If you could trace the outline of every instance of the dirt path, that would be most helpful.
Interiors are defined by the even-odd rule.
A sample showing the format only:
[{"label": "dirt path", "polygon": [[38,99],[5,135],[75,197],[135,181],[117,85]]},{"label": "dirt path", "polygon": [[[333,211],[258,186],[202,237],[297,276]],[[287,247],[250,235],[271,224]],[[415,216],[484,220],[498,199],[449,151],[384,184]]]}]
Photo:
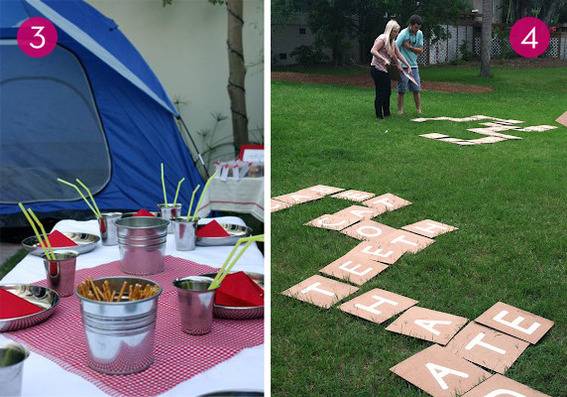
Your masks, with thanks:
[{"label": "dirt path", "polygon": [[[342,85],[369,88],[373,88],[374,85],[369,75],[347,75],[343,76],[337,75],[310,74],[290,72],[272,72],[271,75],[272,80],[304,83],[325,84]],[[456,93],[485,93],[494,91],[491,87],[475,85],[443,82],[430,82],[426,81],[422,83],[422,88],[426,90]]]}]

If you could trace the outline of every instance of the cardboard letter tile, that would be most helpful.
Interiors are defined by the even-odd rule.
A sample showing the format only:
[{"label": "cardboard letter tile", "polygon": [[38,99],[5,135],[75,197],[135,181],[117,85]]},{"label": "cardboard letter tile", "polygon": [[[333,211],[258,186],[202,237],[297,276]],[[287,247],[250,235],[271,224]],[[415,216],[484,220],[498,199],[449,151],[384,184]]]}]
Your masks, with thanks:
[{"label": "cardboard letter tile", "polygon": [[499,374],[495,374],[462,396],[465,397],[551,397],[504,376]]},{"label": "cardboard letter tile", "polygon": [[342,230],[341,233],[342,233],[359,240],[371,240],[376,239],[385,235],[392,232],[396,231],[398,229],[369,220],[364,220],[362,221]]},{"label": "cardboard letter tile", "polygon": [[445,138],[441,138],[437,140],[439,141],[451,143],[455,143],[455,144],[463,142],[463,140],[458,138],[449,137]]},{"label": "cardboard letter tile", "polygon": [[345,217],[337,216],[329,214],[325,214],[305,224],[305,225],[320,228],[339,231],[359,221],[359,219],[353,217],[349,219]]},{"label": "cardboard letter tile", "polygon": [[507,371],[529,345],[529,343],[472,322],[460,331],[449,343],[446,348],[456,355],[481,366],[503,374]]},{"label": "cardboard letter tile", "polygon": [[500,137],[490,136],[488,137],[480,138],[471,140],[468,142],[472,142],[476,144],[491,144],[500,142],[508,140],[508,139]]},{"label": "cardboard letter tile", "polygon": [[532,344],[537,343],[549,330],[554,324],[554,322],[526,311],[524,311],[513,306],[500,302],[498,302],[476,319],[475,321],[479,323],[526,341]]},{"label": "cardboard letter tile", "polygon": [[348,190],[333,195],[330,197],[341,199],[358,202],[362,202],[371,198],[375,196],[375,194],[373,193],[366,192],[354,190]]},{"label": "cardboard letter tile", "polygon": [[418,303],[418,301],[381,289],[374,289],[349,301],[344,303],[340,306],[340,310],[375,323],[380,324]]},{"label": "cardboard letter tile", "polygon": [[411,204],[411,202],[404,199],[395,195],[390,193],[387,193],[376,197],[370,200],[365,201],[363,204],[369,207],[374,208],[380,208],[385,207],[389,211],[393,211]]},{"label": "cardboard letter tile", "polygon": [[307,279],[283,292],[281,294],[327,309],[339,301],[350,295],[358,290],[356,287],[317,275],[315,275]]},{"label": "cardboard letter tile", "polygon": [[277,200],[271,199],[271,213],[273,213],[290,207],[290,205],[288,204]]},{"label": "cardboard letter tile", "polygon": [[308,189],[304,189],[299,191],[292,193],[275,197],[273,199],[284,202],[290,205],[295,205],[317,200],[323,197],[323,196],[315,192],[307,190]]},{"label": "cardboard letter tile", "polygon": [[361,285],[389,267],[382,263],[368,259],[367,257],[356,256],[347,254],[328,265],[320,270],[321,273],[332,276],[357,285]]},{"label": "cardboard letter tile", "polygon": [[390,369],[391,371],[434,397],[453,397],[457,395],[461,395],[480,383],[491,375],[479,367],[461,358],[454,355],[445,349],[437,345],[433,345],[403,361]]},{"label": "cardboard letter tile", "polygon": [[370,219],[387,212],[385,208],[371,208],[364,206],[357,205],[353,205],[333,214],[348,217],[354,216],[363,219]]},{"label": "cardboard letter tile", "polygon": [[312,191],[320,195],[326,196],[329,195],[345,190],[346,189],[331,186],[323,185],[317,185],[304,189],[307,190]]},{"label": "cardboard letter tile", "polygon": [[468,321],[468,319],[447,313],[432,310],[420,307],[412,307],[393,322],[386,328],[389,331],[437,343],[445,346],[449,341]]},{"label": "cardboard letter tile", "polygon": [[405,252],[397,247],[386,246],[382,244],[378,243],[374,241],[366,241],[368,242],[363,242],[358,245],[348,253],[357,256],[361,256],[368,259],[384,263],[390,265],[395,263]]},{"label": "cardboard letter tile", "polygon": [[429,238],[433,238],[446,233],[453,231],[458,230],[458,228],[435,221],[427,219],[402,227],[402,229],[415,233],[422,235]]},{"label": "cardboard letter tile", "polygon": [[527,127],[520,129],[518,129],[518,131],[529,132],[542,132],[558,128],[554,126],[544,125],[539,125],[537,126],[533,126]]},{"label": "cardboard letter tile", "polygon": [[567,127],[567,112],[566,112],[561,115],[561,116],[556,119],[556,122],[563,125],[563,126]]},{"label": "cardboard letter tile", "polygon": [[449,136],[447,135],[446,135],[438,133],[431,133],[427,134],[423,134],[419,136],[430,139],[435,139],[446,138]]},{"label": "cardboard letter tile", "polygon": [[495,131],[501,131],[512,130],[521,128],[521,127],[513,125],[500,121],[498,122],[484,122],[479,124],[484,125],[490,127],[497,127],[493,130]]},{"label": "cardboard letter tile", "polygon": [[375,241],[385,246],[392,247],[398,250],[402,250],[404,252],[409,252],[414,254],[424,249],[435,242],[435,240],[425,237],[403,230],[395,230],[374,240]]}]

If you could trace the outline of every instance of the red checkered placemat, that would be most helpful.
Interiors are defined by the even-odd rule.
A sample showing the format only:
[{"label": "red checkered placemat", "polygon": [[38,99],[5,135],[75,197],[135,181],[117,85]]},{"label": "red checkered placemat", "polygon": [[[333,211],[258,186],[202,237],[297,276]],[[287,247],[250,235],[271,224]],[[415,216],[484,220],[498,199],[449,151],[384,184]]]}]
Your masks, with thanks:
[{"label": "red checkered placemat", "polygon": [[[3,334],[26,345],[29,349],[50,359],[68,371],[76,373],[98,386],[103,391],[114,396],[152,396],[165,392],[180,383],[227,360],[243,349],[263,344],[263,320],[214,320],[211,333],[201,336],[191,336],[181,330],[177,301],[177,293],[171,282],[176,278],[213,272],[217,269],[168,255],[165,259],[165,272],[156,275],[142,276],[156,282],[163,288],[158,305],[155,347],[155,361],[149,368],[140,373],[127,375],[107,375],[101,374],[87,367],[87,348],[78,299],[74,296],[62,298],[54,314],[46,321],[33,327],[22,330]],[[125,275],[119,269],[119,260],[92,268],[77,271],[75,280],[77,284],[87,277],[94,278]],[[45,280],[37,284],[46,285]]]}]

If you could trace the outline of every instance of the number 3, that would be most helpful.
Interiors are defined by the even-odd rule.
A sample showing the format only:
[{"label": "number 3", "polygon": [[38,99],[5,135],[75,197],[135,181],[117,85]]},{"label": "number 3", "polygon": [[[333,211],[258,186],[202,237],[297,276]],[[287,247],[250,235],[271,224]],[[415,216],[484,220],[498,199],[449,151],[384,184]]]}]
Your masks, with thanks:
[{"label": "number 3", "polygon": [[[521,44],[526,45],[531,45],[534,50],[539,42],[536,41],[536,27],[534,26],[530,31],[524,38],[521,42]],[[532,42],[527,40],[531,38]]]},{"label": "number 3", "polygon": [[45,37],[41,34],[42,30],[43,32],[44,26],[32,26],[31,29],[33,30],[37,30],[35,34],[34,33],[34,38],[39,37],[41,41],[40,45],[35,45],[31,42],[29,43],[30,47],[34,48],[35,49],[39,49],[43,48],[46,42]]}]

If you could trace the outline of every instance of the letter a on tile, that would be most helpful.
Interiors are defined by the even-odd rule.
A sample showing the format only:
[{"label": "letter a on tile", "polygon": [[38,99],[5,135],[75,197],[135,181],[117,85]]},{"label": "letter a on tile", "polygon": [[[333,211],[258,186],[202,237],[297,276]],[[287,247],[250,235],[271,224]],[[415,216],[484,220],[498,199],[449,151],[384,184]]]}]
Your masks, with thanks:
[{"label": "letter a on tile", "polygon": [[442,390],[447,390],[449,387],[444,379],[446,376],[451,375],[458,376],[462,378],[469,378],[469,375],[467,373],[442,366],[434,363],[429,362],[425,364],[425,365],[439,385]]}]

